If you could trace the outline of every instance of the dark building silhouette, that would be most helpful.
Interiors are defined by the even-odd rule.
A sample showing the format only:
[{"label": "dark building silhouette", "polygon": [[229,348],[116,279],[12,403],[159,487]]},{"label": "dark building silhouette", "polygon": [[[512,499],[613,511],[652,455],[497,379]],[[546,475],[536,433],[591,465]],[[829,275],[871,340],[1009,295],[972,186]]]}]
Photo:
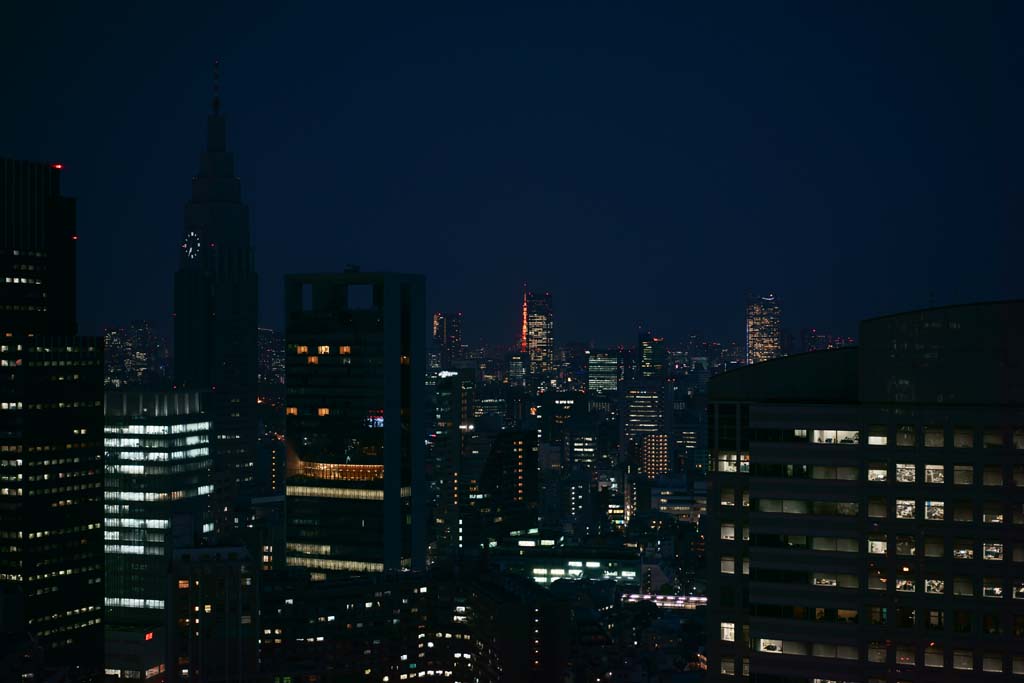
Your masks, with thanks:
[{"label": "dark building silhouette", "polygon": [[424,480],[424,397],[425,339],[424,282],[422,276],[350,271],[342,274],[296,275],[286,277],[286,442],[288,450],[287,502],[288,506],[287,565],[306,569],[319,579],[333,572],[377,572],[423,567],[425,560],[425,520],[427,491]]},{"label": "dark building silhouette", "polygon": [[[102,431],[103,351],[101,338],[75,336],[75,203],[60,193],[60,166],[0,159],[0,373],[0,621],[8,633],[26,635],[41,648],[36,650],[45,666],[69,666],[75,675],[99,675],[102,665],[103,543],[103,492]],[[20,647],[21,637],[13,634],[0,647]]]},{"label": "dark building silhouette", "polygon": [[709,490],[709,672],[713,680],[731,680],[742,675],[754,680],[790,681],[1007,680],[1024,672],[1024,415],[1024,301],[1013,301],[930,309],[862,321],[859,346],[791,356],[721,374],[710,381],[709,431],[713,473]]},{"label": "dark building silhouette", "polygon": [[436,312],[433,317],[433,339],[436,351],[439,355],[440,367],[445,370],[451,369],[453,361],[461,360],[462,354],[462,312],[454,313]]},{"label": "dark building silhouette", "polygon": [[226,505],[235,497],[254,494],[257,428],[256,408],[258,368],[257,355],[257,278],[250,238],[248,207],[242,202],[239,178],[235,176],[233,155],[227,150],[225,121],[217,96],[207,120],[207,144],[200,156],[199,173],[192,179],[192,197],[185,207],[185,220],[174,290],[174,384],[180,389],[211,392],[208,402],[216,436],[215,460],[218,494]]}]

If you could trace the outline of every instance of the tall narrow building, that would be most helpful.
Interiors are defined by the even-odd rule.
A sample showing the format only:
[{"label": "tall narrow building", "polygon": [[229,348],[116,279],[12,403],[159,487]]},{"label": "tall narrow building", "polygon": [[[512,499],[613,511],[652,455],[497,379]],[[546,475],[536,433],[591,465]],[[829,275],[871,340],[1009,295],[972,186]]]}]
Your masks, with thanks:
[{"label": "tall narrow building", "polygon": [[462,347],[462,337],[461,333],[462,321],[462,312],[455,313],[435,312],[433,318],[433,338],[435,349],[439,355],[441,369],[449,371],[452,367],[452,361],[457,360],[461,357]]},{"label": "tall narrow building", "polygon": [[766,296],[752,297],[748,300],[746,308],[746,364],[750,365],[756,363],[776,358],[782,355],[781,316],[781,307],[773,293]]},{"label": "tall narrow building", "polygon": [[200,155],[199,174],[192,179],[192,199],[187,203],[174,295],[174,378],[177,389],[211,392],[208,403],[215,433],[214,460],[218,492],[223,492],[225,505],[234,497],[254,494],[257,427],[256,410],[258,371],[257,338],[257,278],[250,238],[248,207],[242,202],[239,178],[235,177],[233,156],[226,148],[226,121],[221,112],[219,97],[215,95],[208,119],[206,148]]},{"label": "tall narrow building", "polygon": [[530,358],[530,372],[533,377],[541,379],[551,374],[554,368],[553,320],[552,296],[549,292],[539,293],[524,291],[521,347],[521,351],[528,353]]},{"label": "tall narrow building", "polygon": [[103,347],[101,338],[76,336],[75,247],[77,241],[74,200],[60,194],[60,166],[0,158],[0,432],[0,625],[5,633],[0,659],[10,663],[5,646],[26,635],[42,648],[46,666],[69,666],[73,676],[99,676],[102,666],[103,540],[103,463],[102,440]]},{"label": "tall narrow building", "polygon": [[422,276],[351,271],[340,274],[286,276],[286,442],[288,451],[287,504],[287,565],[307,569],[315,579],[339,572],[378,572],[421,568],[425,565],[424,393],[425,339],[424,281]]}]

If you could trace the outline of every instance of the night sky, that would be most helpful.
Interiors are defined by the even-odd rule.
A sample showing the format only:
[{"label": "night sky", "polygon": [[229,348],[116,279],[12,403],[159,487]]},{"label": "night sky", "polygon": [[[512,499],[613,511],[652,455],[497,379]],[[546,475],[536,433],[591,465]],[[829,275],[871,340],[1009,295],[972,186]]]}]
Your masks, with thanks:
[{"label": "night sky", "polygon": [[745,293],[775,291],[785,304],[784,327],[814,326],[852,334],[863,317],[926,306],[1021,296],[1024,95],[1021,39],[1024,3],[590,3],[552,7],[487,2],[463,5],[344,3],[293,8],[162,3],[130,5],[23,3],[5,9],[0,47],[0,155],[64,163],[64,192],[78,198],[80,322],[84,333],[146,317],[168,330],[185,203],[198,162],[211,95],[211,63],[220,58],[229,141],[251,213],[264,325],[281,326],[283,273],[362,268],[426,273],[429,307],[464,311],[466,341],[510,342],[515,338],[522,283],[554,293],[557,341],[633,342],[638,323],[676,339],[694,329],[719,337],[740,339]]}]

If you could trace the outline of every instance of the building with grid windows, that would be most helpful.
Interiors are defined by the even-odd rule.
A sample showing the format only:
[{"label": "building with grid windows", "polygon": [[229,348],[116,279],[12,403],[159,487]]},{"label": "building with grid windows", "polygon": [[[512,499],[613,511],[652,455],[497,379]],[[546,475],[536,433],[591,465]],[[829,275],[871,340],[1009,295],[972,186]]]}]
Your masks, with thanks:
[{"label": "building with grid windows", "polygon": [[798,681],[1013,680],[1024,674],[1024,452],[1024,300],[932,309],[868,320],[860,324],[860,346],[792,356],[726,373],[710,380],[709,430],[713,471],[709,496],[709,672],[714,680]]},{"label": "building with grid windows", "polygon": [[781,307],[774,294],[769,294],[765,296],[752,297],[748,300],[746,308],[746,361],[748,365],[773,359],[782,356],[781,314]]},{"label": "building with grid windows", "polygon": [[[77,336],[75,274],[77,236],[75,200],[61,194],[62,166],[0,158],[0,422],[0,621],[12,642],[25,637],[40,651],[44,667],[66,667],[71,676],[98,676],[102,665],[103,543],[103,463],[102,438],[103,344],[101,338]],[[42,670],[25,674],[41,677]]]}]

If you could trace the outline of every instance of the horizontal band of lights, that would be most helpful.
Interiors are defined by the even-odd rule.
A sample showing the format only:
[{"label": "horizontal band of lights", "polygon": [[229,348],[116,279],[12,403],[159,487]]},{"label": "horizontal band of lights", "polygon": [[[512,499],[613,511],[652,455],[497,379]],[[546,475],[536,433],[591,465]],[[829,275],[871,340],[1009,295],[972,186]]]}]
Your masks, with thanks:
[{"label": "horizontal band of lights", "polygon": [[145,546],[137,543],[135,544],[106,544],[103,551],[108,555],[140,555],[163,556],[164,550],[162,545],[152,546]]},{"label": "horizontal band of lights", "polygon": [[104,606],[111,607],[146,608],[147,609],[163,609],[165,604],[164,600],[160,599],[122,598],[110,597],[108,596],[104,598]]},{"label": "horizontal band of lights", "polygon": [[383,572],[384,567],[382,563],[348,560],[337,560],[301,557],[286,557],[287,565],[317,569],[323,569],[341,571],[372,572]]},{"label": "horizontal band of lights", "polygon": [[286,495],[298,497],[311,497],[365,500],[384,500],[384,494],[382,489],[360,489],[304,486],[286,486]]},{"label": "horizontal band of lights", "polygon": [[303,543],[287,543],[287,550],[299,553],[314,555],[329,555],[331,551],[331,546],[327,545]]},{"label": "horizontal band of lights", "polygon": [[[293,485],[286,487],[286,495],[297,497],[311,497],[362,500],[384,500],[384,491],[379,489],[359,489]],[[411,487],[401,487],[400,496],[404,498],[411,496]]]},{"label": "horizontal band of lights", "polygon": [[708,600],[706,596],[674,595],[642,594],[628,594],[623,596],[624,603],[635,603],[647,601],[652,602],[660,608],[675,609],[696,609],[697,607],[706,605]]},{"label": "horizontal band of lights", "polygon": [[213,485],[203,485],[186,491],[160,492],[161,493],[149,492],[121,491],[104,491],[104,500],[116,500],[146,502],[152,502],[170,500],[176,500],[209,494],[213,492]]},{"label": "horizontal band of lights", "polygon": [[204,433],[181,437],[165,438],[127,437],[108,437],[104,439],[104,446],[108,448],[154,448],[163,447],[161,448],[188,446],[196,446],[209,443],[209,435]]},{"label": "horizontal band of lights", "polygon": [[173,434],[179,434],[198,431],[209,431],[211,427],[211,422],[197,422],[193,423],[168,425],[126,425],[122,426],[114,425],[106,425],[104,428],[104,434],[164,435]]},{"label": "horizontal band of lights", "polygon": [[139,461],[162,462],[209,456],[209,446],[199,446],[201,447],[184,450],[177,450],[169,452],[163,451],[117,451],[108,453],[108,456],[115,456],[118,460],[133,461]]},{"label": "horizontal band of lights", "polygon": [[372,464],[341,464],[303,461],[301,467],[301,475],[324,480],[363,481],[375,481],[384,479],[384,466]]}]

